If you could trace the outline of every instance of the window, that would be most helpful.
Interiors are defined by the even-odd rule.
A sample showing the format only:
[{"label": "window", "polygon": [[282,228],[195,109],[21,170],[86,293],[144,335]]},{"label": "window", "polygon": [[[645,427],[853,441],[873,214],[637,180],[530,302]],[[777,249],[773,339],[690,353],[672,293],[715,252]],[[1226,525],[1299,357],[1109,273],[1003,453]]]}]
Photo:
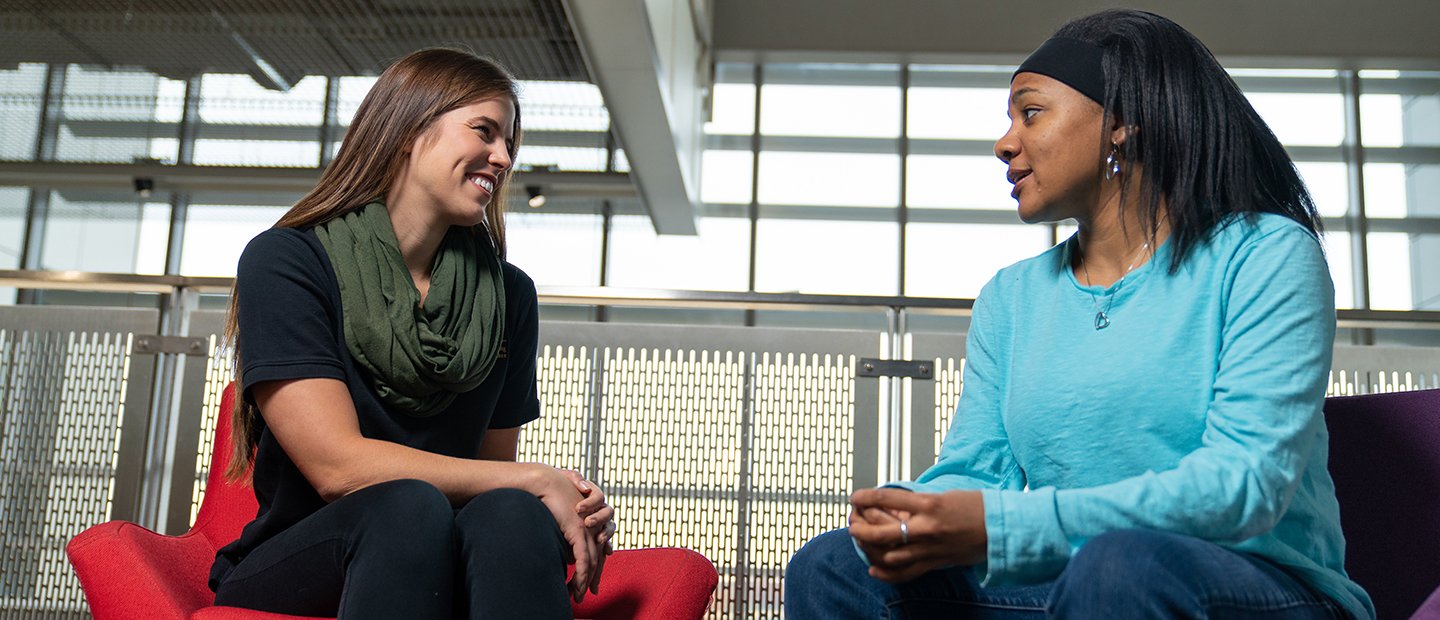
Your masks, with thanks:
[{"label": "window", "polygon": [[[104,195],[93,192],[52,191],[50,195],[49,214],[44,231],[39,265],[41,269],[121,273],[137,273],[142,252],[141,239],[142,222],[146,213],[145,204],[123,195]],[[167,211],[161,216],[168,221],[168,205],[161,205]],[[164,248],[161,244],[162,263]]]},{"label": "window", "polygon": [[180,268],[180,274],[191,276],[234,276],[240,255],[250,240],[273,225],[289,208],[281,206],[192,204],[189,208]]},{"label": "window", "polygon": [[194,163],[206,165],[313,167],[320,163],[320,126],[324,115],[326,78],[314,76],[303,79],[285,93],[262,88],[247,75],[207,74],[201,80],[199,111],[200,120],[194,154]]},{"label": "window", "polygon": [[76,64],[66,68],[55,155],[56,160],[74,162],[130,163],[138,160],[153,159],[166,163],[175,163],[178,149],[178,123],[183,105],[184,84],[139,71],[108,71],[87,69]]},{"label": "window", "polygon": [[[608,233],[599,198],[546,191],[551,203],[539,211],[521,207],[510,216],[511,259],[543,284],[746,290],[753,254],[759,291],[972,297],[997,269],[1040,252],[1073,232],[1073,225],[1029,226],[1019,223],[1002,164],[993,157],[993,143],[1009,126],[1005,112],[1011,66],[792,63],[717,64],[700,164],[699,236],[656,236],[634,200],[614,200]],[[1326,245],[1340,308],[1353,306],[1360,285],[1376,309],[1440,309],[1440,245],[1440,72],[1360,71],[1358,95],[1345,89],[1355,75],[1347,71],[1243,68],[1231,74],[1288,149],[1327,224]],[[147,159],[175,162],[187,83],[137,71],[110,71],[64,66],[54,157],[62,161],[127,163]],[[308,77],[286,93],[263,89],[247,75],[206,74],[198,80],[196,164],[313,167],[318,165],[327,80]],[[40,195],[51,201],[41,264],[56,268],[157,273],[163,270],[169,231],[168,194],[142,199],[124,190],[61,190]],[[594,84],[533,81],[520,85],[526,132],[518,166],[566,171],[629,171],[628,158],[609,136],[610,119]],[[181,272],[191,275],[228,275],[248,239],[273,223],[295,195],[232,196],[201,191],[192,196]],[[0,71],[0,158],[25,162],[35,157],[47,68],[31,63]],[[30,190],[0,188],[0,268],[18,266]],[[339,76],[334,121],[343,131],[376,78]],[[1355,274],[1351,182],[1362,182],[1368,270]],[[1357,96],[1364,167],[1356,169],[1347,159],[1346,100]],[[609,234],[608,274],[601,278],[601,246]]]},{"label": "window", "polygon": [[602,224],[598,203],[586,205],[574,205],[569,209],[564,209],[565,203],[556,197],[547,201],[544,213],[517,211],[509,213],[506,220],[507,242],[507,260],[524,271],[539,285],[599,286],[600,281],[600,252]]},{"label": "window", "polygon": [[44,64],[20,64],[16,69],[0,69],[0,159],[12,161],[28,161],[34,157],[38,131],[40,124],[41,102],[46,73]]},{"label": "window", "polygon": [[648,217],[641,215],[618,215],[613,218],[611,235],[608,284],[616,287],[733,291],[744,291],[748,289],[749,221],[743,218],[711,217],[698,218],[697,225],[698,235],[657,235]]},{"label": "window", "polygon": [[848,138],[894,138],[900,135],[900,109],[899,68],[892,65],[854,65],[796,64],[792,65],[768,65],[765,69],[761,96],[760,125],[762,135],[789,136],[814,136]]},{"label": "window", "polygon": [[1035,225],[1000,225],[912,222],[907,225],[905,291],[906,296],[933,297],[974,298],[999,269],[1042,252],[1050,247],[1050,231],[1048,227]]},{"label": "window", "polygon": [[760,155],[758,189],[760,204],[787,205],[897,207],[899,198],[899,155],[815,152],[807,153],[762,151]]},{"label": "window", "polygon": [[910,155],[908,159],[906,175],[906,201],[909,208],[983,209],[990,210],[1015,211],[1016,205],[1010,194],[1012,186],[1006,178],[1007,165],[992,156]]},{"label": "window", "polygon": [[893,295],[898,294],[898,224],[891,222],[869,222],[772,218],[762,217],[758,223],[756,256],[757,290],[765,292],[793,292],[823,294]]}]

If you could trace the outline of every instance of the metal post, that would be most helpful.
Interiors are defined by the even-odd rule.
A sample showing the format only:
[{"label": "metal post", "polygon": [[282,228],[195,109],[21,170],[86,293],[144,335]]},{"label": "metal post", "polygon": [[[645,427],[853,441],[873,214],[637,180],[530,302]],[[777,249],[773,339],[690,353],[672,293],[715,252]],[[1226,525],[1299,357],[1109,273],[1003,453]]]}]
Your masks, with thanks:
[{"label": "metal post", "polygon": [[749,523],[752,516],[750,511],[751,471],[753,423],[756,395],[756,373],[759,357],[755,352],[741,353],[744,372],[741,415],[739,467],[736,494],[736,513],[739,517],[736,524],[735,596],[734,617],[742,620],[748,616],[749,582],[753,577],[750,570],[749,545],[750,540]]},{"label": "metal post", "polygon": [[334,150],[333,145],[338,139],[340,134],[337,117],[339,102],[340,78],[335,76],[327,77],[324,109],[320,131],[320,155],[319,164],[321,168],[327,167],[333,159]]},{"label": "metal post", "polygon": [[897,217],[898,227],[898,275],[897,294],[902,296],[906,294],[906,262],[908,218],[908,195],[907,188],[909,144],[908,135],[908,93],[910,86],[910,64],[902,64],[900,71],[900,133],[898,141],[899,167],[899,188]]},{"label": "metal post", "polygon": [[[40,124],[32,157],[36,162],[53,161],[57,151],[59,127],[63,119],[63,96],[68,65],[58,64],[47,65],[41,102]],[[43,265],[43,251],[51,201],[51,186],[35,186],[30,189],[19,261],[20,269],[41,269]],[[34,304],[39,301],[38,290],[18,289],[16,301],[18,305]]]},{"label": "metal post", "polygon": [[[1348,203],[1347,221],[1351,236],[1351,257],[1354,304],[1357,309],[1370,309],[1368,261],[1368,221],[1365,208],[1364,177],[1364,151],[1360,120],[1361,81],[1357,70],[1347,69],[1340,72],[1344,100],[1345,122],[1345,138],[1343,146],[1348,180]],[[1368,327],[1352,330],[1352,344],[1374,344],[1374,331]]]},{"label": "metal post", "polygon": [[[890,448],[887,466],[890,480],[897,480],[904,477],[904,464],[907,460],[905,449],[905,426],[908,416],[904,406],[904,389],[908,381],[901,377],[891,377],[888,384],[890,409],[889,420],[889,442]],[[904,350],[904,335],[908,328],[908,312],[903,306],[895,306],[889,311],[890,325],[890,360],[907,360]]]},{"label": "metal post", "polygon": [[[601,201],[602,233],[600,253],[599,284],[602,287],[608,286],[609,259],[611,246],[611,237],[613,229],[613,205],[609,198]],[[599,305],[595,307],[595,322],[608,322],[608,306]]]},{"label": "metal post", "polygon": [[[613,203],[608,199],[601,201],[601,213],[602,221],[599,273],[599,285],[603,287],[608,286],[609,279],[611,240],[613,229]],[[606,134],[606,157],[605,172],[610,173],[615,172],[616,146],[614,132]],[[608,322],[608,307],[602,305],[595,307],[595,322]]]},{"label": "metal post", "polygon": [[[748,291],[755,292],[757,280],[757,258],[759,206],[758,187],[760,173],[761,109],[763,83],[763,64],[757,63],[753,66],[752,82],[754,86],[754,118],[750,140],[752,163],[751,193],[747,213],[749,224]],[[753,326],[757,323],[754,309],[745,310],[744,322],[745,326]]]},{"label": "metal post", "polygon": [[587,439],[586,478],[603,487],[607,482],[602,475],[604,416],[607,405],[605,401],[605,376],[608,366],[609,347],[593,346],[589,351],[591,361],[590,390],[590,410],[585,431]]},{"label": "metal post", "polygon": [[[180,426],[177,419],[182,413],[179,403],[180,395],[178,376],[180,367],[179,355],[173,352],[158,352],[155,361],[156,368],[150,420],[146,434],[145,466],[142,481],[138,523],[161,533],[177,533],[168,521],[170,510],[171,489],[177,482],[175,478],[175,463],[176,429]],[[190,315],[198,306],[198,292],[182,288],[164,296],[165,305],[161,310],[160,337],[179,336],[187,333]]]},{"label": "metal post", "polygon": [[[178,141],[177,164],[186,165],[193,163],[195,146],[199,121],[199,106],[201,87],[201,76],[193,76],[187,79],[181,118],[177,134]],[[165,274],[178,275],[181,270],[185,232],[191,198],[189,192],[171,192],[171,208],[165,267]]]}]

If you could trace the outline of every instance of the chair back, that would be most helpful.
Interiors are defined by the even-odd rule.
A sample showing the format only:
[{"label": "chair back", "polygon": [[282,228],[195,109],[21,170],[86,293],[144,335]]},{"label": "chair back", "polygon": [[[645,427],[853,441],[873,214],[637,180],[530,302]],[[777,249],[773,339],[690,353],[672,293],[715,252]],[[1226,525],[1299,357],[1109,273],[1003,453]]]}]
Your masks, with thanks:
[{"label": "chair back", "polygon": [[[231,419],[236,396],[233,382],[224,389],[213,442],[213,448],[204,496],[191,533],[202,535],[216,551],[238,538],[244,526],[256,517],[258,506],[253,490],[247,482],[230,482],[225,479],[224,472],[229,465],[231,453]],[[250,471],[241,479],[248,482]]]},{"label": "chair back", "polygon": [[1440,584],[1440,390],[1419,391],[1330,398],[1325,402],[1325,415],[1330,435],[1330,471],[1335,482],[1346,542],[1346,571],[1372,596],[1379,618],[1408,618]]}]

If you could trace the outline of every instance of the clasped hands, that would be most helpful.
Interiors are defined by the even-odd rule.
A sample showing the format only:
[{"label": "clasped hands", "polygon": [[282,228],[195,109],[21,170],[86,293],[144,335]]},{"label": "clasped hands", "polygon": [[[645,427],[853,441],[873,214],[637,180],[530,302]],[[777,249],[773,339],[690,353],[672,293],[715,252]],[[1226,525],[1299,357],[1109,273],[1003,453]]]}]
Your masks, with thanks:
[{"label": "clasped hands", "polygon": [[568,584],[572,599],[578,602],[583,599],[585,592],[598,593],[601,573],[607,556],[613,553],[612,540],[617,530],[614,508],[609,506],[602,490],[575,471],[550,468],[542,489],[537,495],[550,510],[571,549],[570,554],[576,568]]},{"label": "clasped hands", "polygon": [[942,493],[922,493],[896,488],[878,488],[857,490],[850,498],[849,532],[870,561],[869,575],[892,584],[910,581],[934,569],[958,565],[970,566],[985,561],[987,540],[983,501],[979,491],[953,491]]}]

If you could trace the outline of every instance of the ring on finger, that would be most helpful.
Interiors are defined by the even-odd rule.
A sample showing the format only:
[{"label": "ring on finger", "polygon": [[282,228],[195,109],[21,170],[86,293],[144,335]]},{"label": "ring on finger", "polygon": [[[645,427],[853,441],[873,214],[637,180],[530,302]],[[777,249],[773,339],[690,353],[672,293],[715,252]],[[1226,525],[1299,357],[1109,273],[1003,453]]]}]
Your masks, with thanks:
[{"label": "ring on finger", "polygon": [[618,531],[618,523],[613,519],[608,522],[606,529],[609,533],[613,535]]},{"label": "ring on finger", "polygon": [[909,541],[908,524],[906,520],[903,519],[899,521],[900,541],[901,545],[907,545]]}]

